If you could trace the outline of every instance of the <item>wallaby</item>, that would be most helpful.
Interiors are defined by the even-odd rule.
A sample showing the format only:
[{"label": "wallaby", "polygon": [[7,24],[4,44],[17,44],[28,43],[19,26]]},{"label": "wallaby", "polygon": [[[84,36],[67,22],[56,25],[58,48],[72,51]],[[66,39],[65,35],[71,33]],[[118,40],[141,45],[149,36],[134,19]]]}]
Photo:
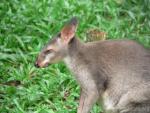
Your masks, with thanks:
[{"label": "wallaby", "polygon": [[99,41],[84,43],[77,38],[75,34],[77,28],[78,22],[75,17],[70,20],[54,38],[43,48],[38,57],[35,65],[40,68],[45,67],[51,64],[56,63],[61,60],[63,60],[70,70],[71,70],[81,87],[81,92],[78,110],[77,109],[77,113],[89,113],[92,107],[96,102],[100,101],[102,104],[105,113],[150,113],[150,53],[149,49],[146,49],[142,46],[136,42],[129,40],[109,40]]}]

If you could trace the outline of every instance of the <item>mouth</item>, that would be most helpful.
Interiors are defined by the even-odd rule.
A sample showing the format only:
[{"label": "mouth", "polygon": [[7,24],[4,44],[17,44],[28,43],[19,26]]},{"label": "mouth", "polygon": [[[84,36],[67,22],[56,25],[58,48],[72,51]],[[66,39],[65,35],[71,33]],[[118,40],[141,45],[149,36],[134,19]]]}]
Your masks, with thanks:
[{"label": "mouth", "polygon": [[49,66],[51,64],[47,63],[42,67],[45,68]]},{"label": "mouth", "polygon": [[38,68],[45,68],[49,66],[50,65],[52,65],[50,63],[46,63],[42,65],[40,65],[37,63],[35,63],[35,67]]}]

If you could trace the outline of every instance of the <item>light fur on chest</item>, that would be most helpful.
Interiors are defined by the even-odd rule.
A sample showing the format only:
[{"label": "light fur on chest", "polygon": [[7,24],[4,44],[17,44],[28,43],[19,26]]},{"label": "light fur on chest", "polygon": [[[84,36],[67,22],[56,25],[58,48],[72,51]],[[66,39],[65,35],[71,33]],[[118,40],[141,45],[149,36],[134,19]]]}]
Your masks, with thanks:
[{"label": "light fur on chest", "polygon": [[83,88],[86,90],[88,90],[88,88],[96,88],[96,86],[95,82],[92,77],[92,74],[85,65],[82,64],[75,59],[68,58],[64,58],[66,59],[64,60],[67,65],[69,68],[73,73],[77,81],[81,86]]}]

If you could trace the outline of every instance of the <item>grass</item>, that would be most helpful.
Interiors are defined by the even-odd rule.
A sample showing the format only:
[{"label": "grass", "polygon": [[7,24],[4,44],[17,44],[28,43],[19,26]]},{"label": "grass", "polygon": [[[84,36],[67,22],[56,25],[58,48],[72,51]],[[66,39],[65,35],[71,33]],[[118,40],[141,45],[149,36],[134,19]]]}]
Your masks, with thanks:
[{"label": "grass", "polygon": [[[149,49],[150,45],[150,1],[148,0],[82,0],[78,1],[74,0],[1,0],[0,5],[0,113],[69,113],[76,113],[76,108],[78,104],[79,92],[79,87],[74,79],[71,74],[63,63],[56,64],[44,69],[36,69],[34,66],[34,62],[36,57],[40,50],[50,38],[57,33],[65,22],[73,16],[78,16],[80,23],[78,29],[77,34],[83,41],[87,40],[85,32],[89,29],[94,28],[98,28],[107,33],[107,39],[121,39],[126,38],[135,40],[142,44]],[[17,80],[21,82],[18,86],[10,85],[6,85],[9,81],[13,81]],[[96,106],[95,105],[91,113],[97,113],[101,110]]]}]

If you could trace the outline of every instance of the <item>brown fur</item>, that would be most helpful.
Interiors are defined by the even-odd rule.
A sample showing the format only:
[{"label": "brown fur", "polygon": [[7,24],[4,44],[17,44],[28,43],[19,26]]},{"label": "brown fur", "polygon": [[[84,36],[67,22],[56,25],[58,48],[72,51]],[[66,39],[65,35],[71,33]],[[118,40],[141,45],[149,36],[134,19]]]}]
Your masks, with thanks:
[{"label": "brown fur", "polygon": [[[61,48],[56,51],[58,52],[53,53],[55,59],[59,58],[60,59],[55,61],[63,60],[69,68],[72,71],[81,87],[81,92],[80,101],[77,113],[89,113],[91,109],[95,102],[99,100],[103,103],[104,112],[107,113],[150,113],[150,51],[139,44],[133,41],[127,40],[111,40],[83,43],[78,39],[74,36],[75,37],[68,37],[67,43],[62,42],[61,33],[59,38],[59,36],[57,36],[54,42],[49,44],[43,49],[38,58],[45,60],[42,56],[47,55],[42,52],[54,44]],[[70,29],[75,31],[75,24],[68,24],[66,25],[72,28]],[[53,58],[52,60],[51,56],[49,52],[48,63],[53,63]],[[36,65],[39,65],[42,61],[37,60]],[[45,67],[43,65],[37,67]],[[72,36],[72,34],[69,35]]]}]

